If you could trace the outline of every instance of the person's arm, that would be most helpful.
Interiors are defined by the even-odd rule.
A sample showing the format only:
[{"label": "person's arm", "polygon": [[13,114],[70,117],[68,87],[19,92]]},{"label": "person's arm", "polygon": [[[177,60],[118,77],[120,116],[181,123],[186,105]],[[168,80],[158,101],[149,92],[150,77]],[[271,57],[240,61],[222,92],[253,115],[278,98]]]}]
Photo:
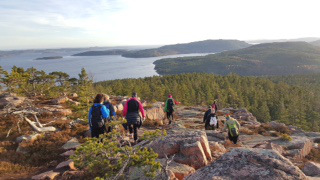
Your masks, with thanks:
[{"label": "person's arm", "polygon": [[102,105],[101,110],[103,119],[104,118],[105,119],[109,118],[110,114],[109,108],[108,110],[106,107],[107,106]]},{"label": "person's arm", "polygon": [[204,124],[206,120],[208,115],[209,111],[207,110],[204,115],[203,120]]},{"label": "person's arm", "polygon": [[116,115],[113,105],[109,102],[111,104],[109,105],[110,115],[111,117],[115,117]]},{"label": "person's arm", "polygon": [[128,104],[129,100],[128,100],[125,105],[123,111],[123,117],[126,117],[128,110]]},{"label": "person's arm", "polygon": [[92,115],[92,106],[89,111],[88,120],[90,128],[92,125],[91,121]]},{"label": "person's arm", "polygon": [[225,121],[223,131],[226,131],[227,129],[227,121]]},{"label": "person's arm", "polygon": [[241,126],[240,124],[236,119],[235,122],[236,120],[236,124],[238,128],[239,130]]},{"label": "person's arm", "polygon": [[145,118],[146,114],[145,116],[145,111],[141,102],[139,101],[138,100],[139,106],[139,108],[142,115],[142,118]]}]

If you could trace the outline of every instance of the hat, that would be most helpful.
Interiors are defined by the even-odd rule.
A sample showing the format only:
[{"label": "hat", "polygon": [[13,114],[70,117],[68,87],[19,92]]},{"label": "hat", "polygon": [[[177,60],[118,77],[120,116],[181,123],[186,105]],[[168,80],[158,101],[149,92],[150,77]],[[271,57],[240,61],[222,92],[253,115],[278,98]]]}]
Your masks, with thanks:
[{"label": "hat", "polygon": [[168,97],[171,98],[172,98],[172,94],[169,94]]}]

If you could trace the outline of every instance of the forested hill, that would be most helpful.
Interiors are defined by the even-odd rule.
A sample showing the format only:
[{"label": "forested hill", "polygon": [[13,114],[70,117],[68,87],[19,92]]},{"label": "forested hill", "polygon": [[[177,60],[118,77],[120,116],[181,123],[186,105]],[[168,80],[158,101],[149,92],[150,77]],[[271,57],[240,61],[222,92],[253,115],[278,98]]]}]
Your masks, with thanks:
[{"label": "forested hill", "polygon": [[[173,94],[174,98],[186,105],[206,105],[211,104],[213,100],[218,99],[218,103],[220,107],[225,107],[246,108],[254,114],[260,122],[268,122],[272,120],[277,120],[284,123],[298,126],[308,130],[320,131],[320,123],[316,120],[320,118],[319,108],[320,110],[320,75],[306,76],[302,79],[307,82],[316,82],[317,85],[305,87],[306,84],[302,83],[298,77],[278,77],[278,79],[271,79],[264,77],[243,77],[236,75],[221,76],[208,74],[192,74],[187,74],[166,76],[158,77],[158,76],[146,78],[118,80],[100,82],[96,84],[97,91],[111,94],[124,96],[129,95],[134,91],[138,93],[140,97],[149,101],[164,101],[169,93]],[[287,84],[283,81],[290,81],[292,85]]]},{"label": "forested hill", "polygon": [[211,73],[223,75],[234,73],[241,75],[255,76],[274,75],[310,74],[311,73],[320,72],[320,47],[315,46],[305,42],[279,42],[277,43],[268,43],[250,46],[250,47],[238,50],[224,52],[216,54],[198,57],[185,57],[166,59],[162,59],[154,62],[156,71],[161,75],[170,74],[175,74],[197,72]]},{"label": "forested hill", "polygon": [[320,40],[316,40],[318,41],[314,41],[309,44],[311,44],[316,46],[320,46]]},{"label": "forested hill", "polygon": [[248,47],[251,45],[243,41],[235,40],[203,40],[205,41],[200,41],[188,43],[162,46],[158,48],[141,50],[137,51],[131,51],[123,54],[122,56],[126,57],[137,58],[154,57],[179,54],[201,53],[215,53],[230,50],[234,50]]}]

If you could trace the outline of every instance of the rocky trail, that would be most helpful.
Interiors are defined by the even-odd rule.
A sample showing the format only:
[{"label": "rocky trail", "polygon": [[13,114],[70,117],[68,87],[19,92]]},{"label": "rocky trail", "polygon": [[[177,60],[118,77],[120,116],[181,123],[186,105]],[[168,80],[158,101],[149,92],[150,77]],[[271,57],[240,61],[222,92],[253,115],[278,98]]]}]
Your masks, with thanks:
[{"label": "rocky trail", "polygon": [[[178,106],[175,113],[175,121],[169,126],[163,111],[163,103],[157,103],[149,104],[145,102],[147,117],[143,127],[139,131],[139,138],[144,132],[159,129],[166,129],[168,136],[151,141],[141,141],[137,144],[153,149],[159,156],[157,161],[164,165],[167,157],[172,160],[168,165],[168,171],[171,179],[188,179],[192,180],[221,179],[320,179],[320,164],[316,156],[320,156],[320,133],[314,132],[306,132],[296,127],[276,122],[264,123],[259,123],[251,113],[244,109],[225,108],[217,111],[220,127],[217,131],[204,130],[203,117],[206,107],[194,107]],[[59,98],[44,104],[40,104],[14,95],[2,95],[0,98],[1,118],[9,111],[15,112],[25,110],[29,112],[37,112],[38,120],[31,114],[24,115],[32,122],[30,123],[25,119],[20,121],[16,119],[9,126],[4,127],[10,119],[4,117],[0,121],[2,129],[0,149],[0,172],[6,172],[4,166],[9,166],[15,170],[4,175],[0,175],[0,179],[81,179],[83,172],[78,170],[69,158],[89,134],[87,125],[84,121],[70,118],[73,112],[64,105],[68,102],[77,105],[76,98]],[[226,141],[227,132],[222,132],[223,127],[224,115],[229,112],[240,122],[241,126],[239,141],[238,145],[233,145],[230,141]],[[128,179],[149,179],[142,175],[140,168],[129,168]],[[115,108],[119,114],[123,109],[123,103],[127,101],[125,97],[112,97]],[[35,148],[42,148],[48,152],[54,153],[54,155],[46,158],[39,156],[46,156],[46,152],[38,154],[32,153]],[[39,132],[31,124],[36,125],[38,128],[49,127],[56,128],[52,131]],[[29,157],[38,166],[32,166],[32,162],[27,161],[23,163],[16,159]],[[36,162],[37,158],[49,162]],[[158,174],[157,179],[161,179],[162,174]],[[20,125],[21,133],[17,130]],[[13,117],[20,117],[18,113]],[[13,158],[7,156],[18,156]],[[30,166],[35,168],[25,168]],[[25,174],[21,173],[26,170]]]}]

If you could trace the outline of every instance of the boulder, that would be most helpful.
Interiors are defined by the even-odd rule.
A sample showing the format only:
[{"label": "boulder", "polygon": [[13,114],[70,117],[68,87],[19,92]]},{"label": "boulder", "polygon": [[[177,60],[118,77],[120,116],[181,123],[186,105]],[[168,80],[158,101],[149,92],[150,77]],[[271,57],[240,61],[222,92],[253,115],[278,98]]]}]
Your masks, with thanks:
[{"label": "boulder", "polygon": [[165,119],[165,116],[164,109],[163,109],[161,104],[157,103],[155,103],[151,108],[147,109],[146,110],[146,117],[148,120],[149,121],[154,122],[158,125],[163,125],[164,123],[163,124],[163,119]]},{"label": "boulder", "polygon": [[26,98],[25,97],[21,97],[13,93],[5,93],[1,95],[0,96],[0,109],[1,109],[8,105],[12,105],[12,106],[16,107],[20,105],[24,102]]},{"label": "boulder", "polygon": [[67,97],[65,95],[64,97],[60,97],[56,99],[51,100],[51,103],[57,105],[64,104],[69,101],[72,100]]},{"label": "boulder", "polygon": [[209,141],[209,144],[212,155],[217,154],[223,154],[227,152],[226,148],[221,144],[217,142],[215,142]]},{"label": "boulder", "polygon": [[195,172],[195,169],[187,165],[182,164],[178,163],[177,163],[173,161],[174,162],[172,162],[168,165],[168,169],[172,172],[177,179],[182,180],[189,175]]},{"label": "boulder", "polygon": [[283,147],[277,144],[276,144],[269,142],[266,146],[266,147],[264,148],[269,149],[276,151],[280,154],[283,154],[284,152],[284,151]]},{"label": "boulder", "polygon": [[62,146],[63,149],[68,150],[75,149],[81,145],[76,138],[71,138],[73,139],[70,139],[67,143]]},{"label": "boulder", "polygon": [[277,144],[281,146],[288,151],[283,155],[288,156],[295,159],[302,159],[309,154],[311,150],[313,147],[313,141],[308,138],[304,136],[291,136],[293,140],[291,141],[283,141],[279,140],[271,141],[272,143]]},{"label": "boulder", "polygon": [[222,179],[226,180],[239,179],[259,179],[263,180],[286,179],[307,179],[303,172],[297,167],[293,165],[290,161],[281,155],[277,152],[272,150],[257,149],[247,148],[234,148],[230,152],[225,154],[219,159],[213,163],[206,167],[202,168],[186,178],[188,180],[203,180]]},{"label": "boulder", "polygon": [[65,152],[59,155],[64,156],[68,157],[71,156],[75,154],[75,151],[74,150],[70,150]]},{"label": "boulder", "polygon": [[36,134],[28,135],[24,135],[16,138],[16,142],[19,143],[23,142],[21,141],[33,142],[39,137],[42,135],[37,133]]},{"label": "boulder", "polygon": [[45,172],[38,175],[32,177],[33,180],[52,180],[56,178],[60,173],[59,172],[55,172],[51,170],[52,171]]},{"label": "boulder", "polygon": [[255,118],[252,114],[253,113],[251,113],[246,109],[239,109],[241,110],[236,110],[232,115],[232,117],[238,120],[249,121],[253,122],[257,122],[256,116]]},{"label": "boulder", "polygon": [[320,178],[320,165],[319,163],[311,162],[310,161],[306,163],[303,169],[303,171],[306,175],[311,176],[319,176]]},{"label": "boulder", "polygon": [[62,169],[73,170],[77,170],[74,165],[74,162],[72,160],[68,160],[63,162],[62,162],[57,165],[56,168],[57,169]]},{"label": "boulder", "polygon": [[123,111],[124,107],[123,103],[119,103],[116,107],[117,111]]},{"label": "boulder", "polygon": [[163,158],[167,155],[168,156],[176,155],[174,159],[177,162],[188,165],[196,169],[197,169],[206,165],[212,160],[211,152],[206,134],[204,131],[192,131],[184,129],[178,129],[180,130],[168,131],[169,135],[163,138],[159,138],[146,146],[153,149],[159,156],[159,158]]}]

